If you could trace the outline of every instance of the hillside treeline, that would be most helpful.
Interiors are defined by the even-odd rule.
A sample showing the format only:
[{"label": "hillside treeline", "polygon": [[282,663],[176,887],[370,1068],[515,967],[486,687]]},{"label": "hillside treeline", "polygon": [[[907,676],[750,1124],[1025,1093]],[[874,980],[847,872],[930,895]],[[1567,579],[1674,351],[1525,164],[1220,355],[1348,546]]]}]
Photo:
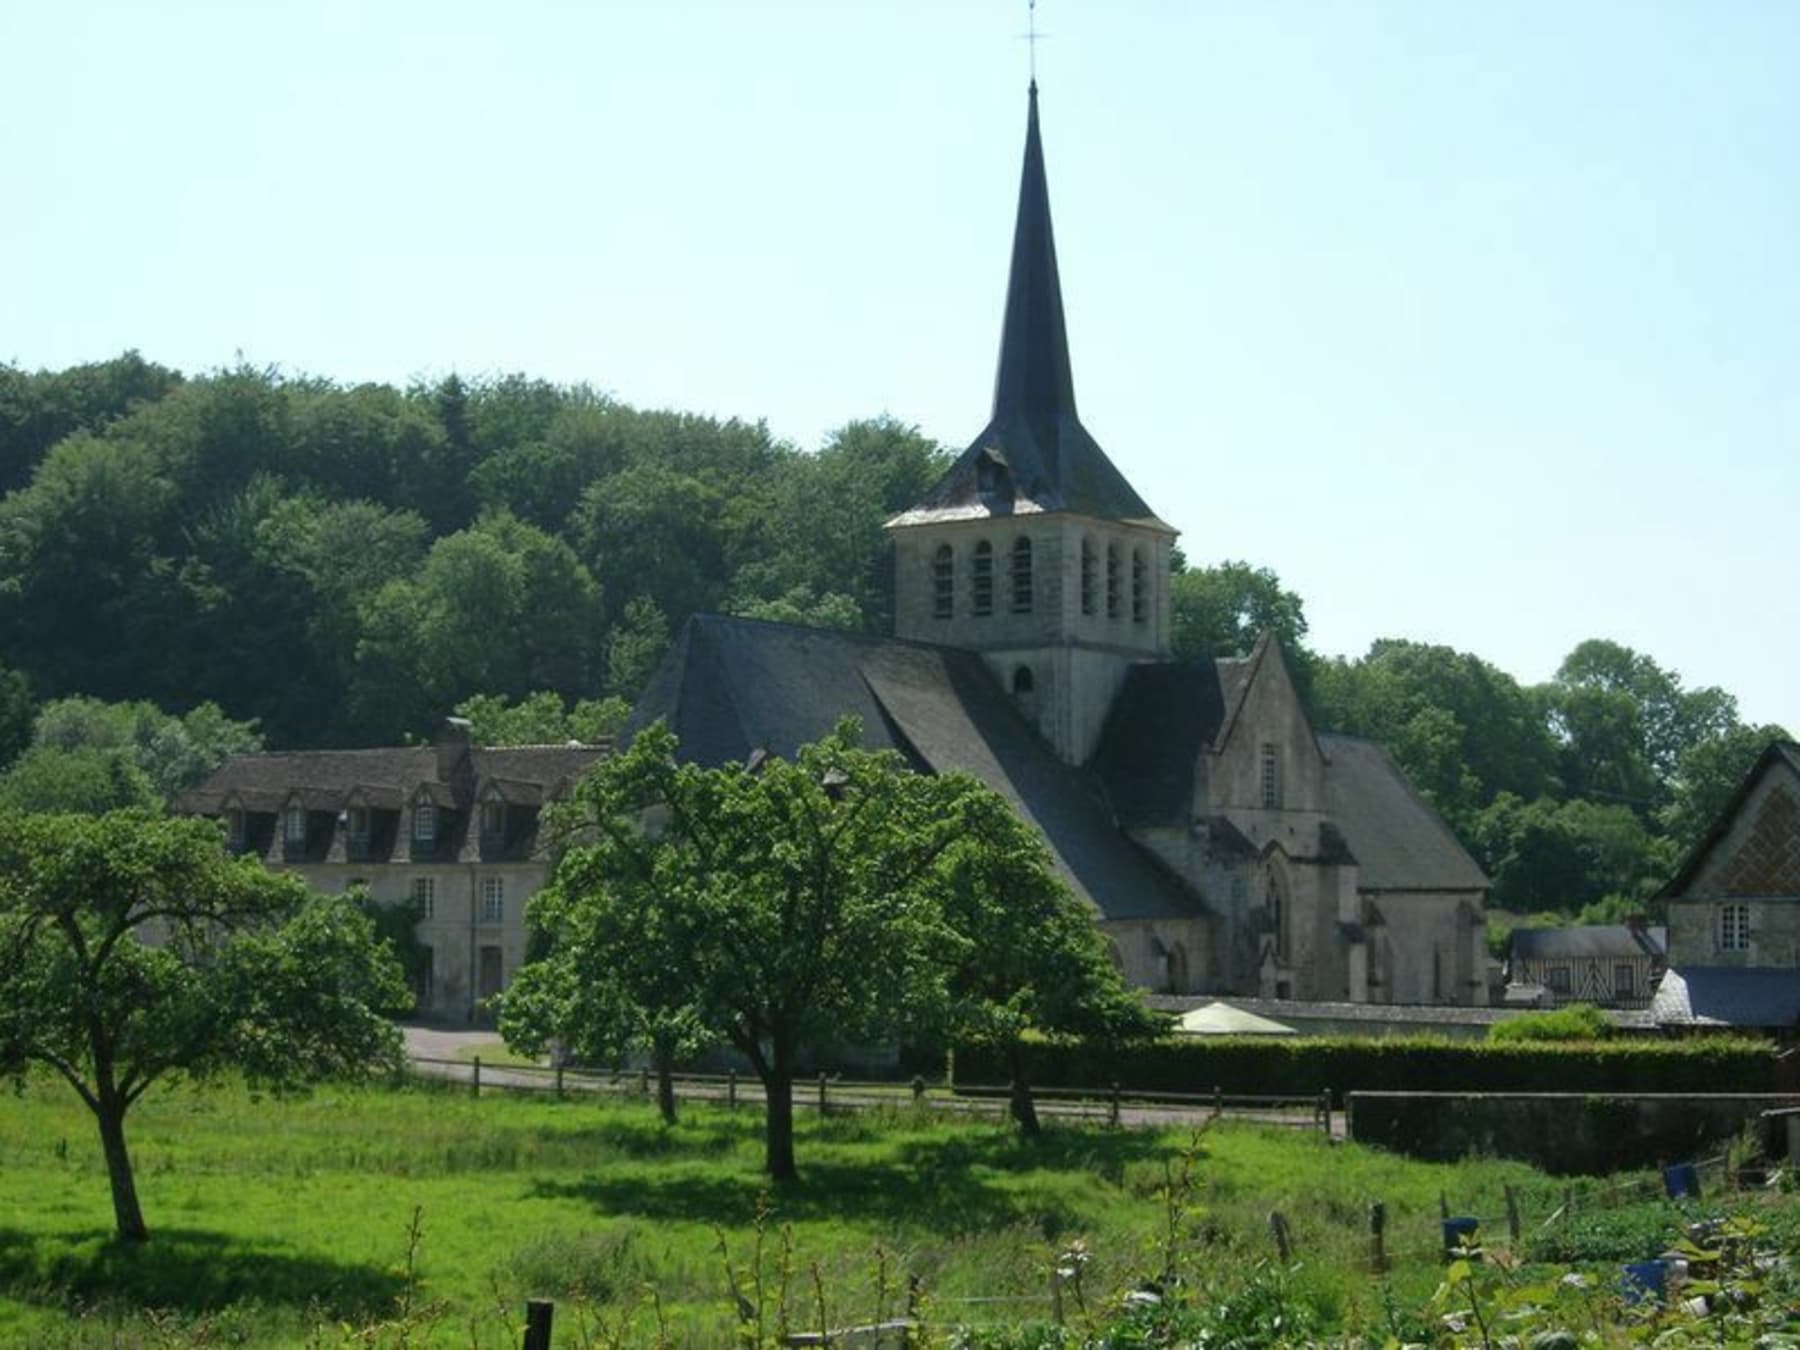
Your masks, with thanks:
[{"label": "hillside treeline", "polygon": [[[949,460],[945,450],[890,417],[850,423],[810,452],[773,438],[764,424],[632,408],[592,389],[514,376],[352,387],[245,365],[192,378],[133,354],[51,373],[0,367],[0,762],[10,763],[0,800],[105,800],[109,791],[168,794],[231,748],[384,744],[423,734],[459,705],[490,738],[541,738],[614,724],[689,613],[719,611],[878,632],[889,626],[891,581],[881,522],[917,499]],[[1640,906],[1775,729],[1745,727],[1726,691],[1689,688],[1650,657],[1600,640],[1580,645],[1548,686],[1525,687],[1471,653],[1385,640],[1357,659],[1316,657],[1307,647],[1304,604],[1267,569],[1236,562],[1195,569],[1177,560],[1174,641],[1183,656],[1242,652],[1264,626],[1282,634],[1320,725],[1381,739],[1496,878],[1496,901],[1508,908],[1616,913]]]}]

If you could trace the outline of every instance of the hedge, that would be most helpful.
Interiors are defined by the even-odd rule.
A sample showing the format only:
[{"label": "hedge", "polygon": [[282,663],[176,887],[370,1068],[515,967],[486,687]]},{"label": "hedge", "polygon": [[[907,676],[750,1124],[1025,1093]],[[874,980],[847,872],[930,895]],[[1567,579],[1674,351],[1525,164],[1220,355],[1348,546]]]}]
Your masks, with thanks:
[{"label": "hedge", "polygon": [[[1759,1093],[1777,1090],[1775,1048],[1768,1042],[1738,1038],[1699,1038],[1668,1041],[1628,1040],[1584,1043],[1486,1042],[1428,1038],[1187,1038],[1154,1041],[1121,1048],[1074,1042],[1032,1041],[1026,1048],[1029,1078],[1035,1087],[1105,1088],[1116,1082],[1128,1091],[1157,1092],[1309,1096],[1330,1089],[1340,1105],[1349,1091],[1664,1093]],[[1003,1056],[988,1046],[959,1046],[954,1053],[954,1080],[968,1086],[1004,1084],[1010,1078]]]}]

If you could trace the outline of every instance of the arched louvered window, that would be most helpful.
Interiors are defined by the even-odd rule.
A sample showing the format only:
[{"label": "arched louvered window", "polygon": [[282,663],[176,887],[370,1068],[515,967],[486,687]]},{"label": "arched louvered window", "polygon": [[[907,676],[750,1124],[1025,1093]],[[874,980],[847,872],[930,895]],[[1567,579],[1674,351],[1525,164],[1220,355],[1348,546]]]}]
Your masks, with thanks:
[{"label": "arched louvered window", "polygon": [[1275,952],[1278,959],[1286,960],[1290,953],[1291,917],[1285,880],[1272,865],[1265,871],[1265,904],[1273,934]]},{"label": "arched louvered window", "polygon": [[989,616],[993,611],[994,580],[993,547],[989,541],[983,540],[976,543],[973,550],[971,573],[971,611],[977,616]]},{"label": "arched louvered window", "polygon": [[1094,615],[1096,606],[1097,570],[1096,552],[1093,542],[1090,538],[1084,537],[1081,544],[1080,602],[1082,615]]},{"label": "arched louvered window", "polygon": [[1033,570],[1032,547],[1030,538],[1020,537],[1013,546],[1011,560],[1012,601],[1011,608],[1014,614],[1030,614],[1033,607]]},{"label": "arched louvered window", "polygon": [[1107,615],[1111,620],[1120,617],[1121,607],[1120,558],[1117,543],[1109,543],[1107,547],[1106,566],[1106,597]]},{"label": "arched louvered window", "polygon": [[1028,695],[1034,691],[1035,684],[1033,672],[1029,666],[1021,665],[1015,668],[1012,677],[1012,692],[1015,696]]},{"label": "arched louvered window", "polygon": [[936,619],[947,619],[953,617],[954,591],[954,555],[950,545],[944,544],[935,551],[932,567],[933,593],[933,614]]},{"label": "arched louvered window", "polygon": [[1148,598],[1148,570],[1144,551],[1141,547],[1133,548],[1132,559],[1132,615],[1134,622],[1141,624],[1147,622],[1149,605]]}]

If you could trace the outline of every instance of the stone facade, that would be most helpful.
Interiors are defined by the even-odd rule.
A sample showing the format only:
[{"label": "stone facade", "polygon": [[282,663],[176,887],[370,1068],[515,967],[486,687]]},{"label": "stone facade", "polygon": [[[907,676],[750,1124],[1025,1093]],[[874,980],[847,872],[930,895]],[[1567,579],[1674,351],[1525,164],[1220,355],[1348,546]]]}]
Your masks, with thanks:
[{"label": "stone facade", "polygon": [[1772,761],[1739,803],[1729,822],[1691,872],[1669,906],[1670,964],[1741,968],[1800,969],[1800,775],[1784,757]]}]

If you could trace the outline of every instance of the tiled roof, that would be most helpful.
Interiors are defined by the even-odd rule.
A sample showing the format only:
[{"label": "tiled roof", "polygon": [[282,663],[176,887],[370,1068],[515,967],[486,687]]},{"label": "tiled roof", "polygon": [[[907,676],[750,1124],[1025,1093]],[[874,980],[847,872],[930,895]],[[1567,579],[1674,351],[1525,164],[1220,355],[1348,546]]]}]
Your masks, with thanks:
[{"label": "tiled roof", "polygon": [[800,746],[823,737],[844,714],[861,720],[865,747],[897,750],[918,771],[969,773],[998,792],[1043,832],[1065,880],[1107,918],[1134,918],[1200,914],[1201,899],[1117,829],[1092,780],[1058,760],[1007,699],[978,655],[964,650],[706,614],[690,619],[637,705],[621,740],[659,717],[678,735],[682,758],[708,764],[745,760],[757,749],[789,759]]}]

